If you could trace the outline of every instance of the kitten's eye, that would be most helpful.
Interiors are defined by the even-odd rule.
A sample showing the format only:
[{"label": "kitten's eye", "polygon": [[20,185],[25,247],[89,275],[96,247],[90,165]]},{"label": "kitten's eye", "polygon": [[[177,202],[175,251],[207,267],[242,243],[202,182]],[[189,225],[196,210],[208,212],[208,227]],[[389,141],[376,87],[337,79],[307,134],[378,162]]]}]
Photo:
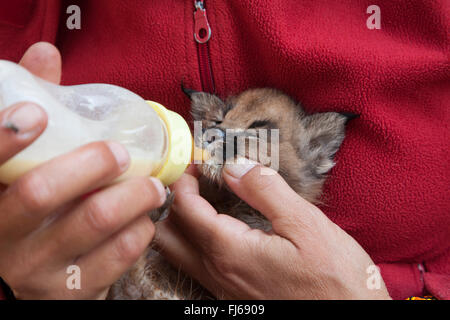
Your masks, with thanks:
[{"label": "kitten's eye", "polygon": [[212,120],[210,121],[209,122],[210,127],[216,127],[216,126],[221,124],[223,122],[221,121]]},{"label": "kitten's eye", "polygon": [[258,121],[254,121],[249,127],[250,128],[257,128],[266,126],[270,124],[270,121],[266,120],[256,120]]}]

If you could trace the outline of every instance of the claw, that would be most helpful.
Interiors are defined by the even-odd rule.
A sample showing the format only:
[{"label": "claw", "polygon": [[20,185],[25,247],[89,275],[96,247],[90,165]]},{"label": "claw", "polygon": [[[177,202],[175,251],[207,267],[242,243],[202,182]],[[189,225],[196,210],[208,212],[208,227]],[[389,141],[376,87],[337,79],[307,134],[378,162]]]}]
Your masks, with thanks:
[{"label": "claw", "polygon": [[166,192],[167,196],[165,201],[164,203],[161,207],[157,209],[151,210],[148,214],[153,223],[161,220],[167,217],[169,213],[171,205],[173,204],[175,196],[175,192],[171,192],[169,188],[167,186],[166,188]]}]

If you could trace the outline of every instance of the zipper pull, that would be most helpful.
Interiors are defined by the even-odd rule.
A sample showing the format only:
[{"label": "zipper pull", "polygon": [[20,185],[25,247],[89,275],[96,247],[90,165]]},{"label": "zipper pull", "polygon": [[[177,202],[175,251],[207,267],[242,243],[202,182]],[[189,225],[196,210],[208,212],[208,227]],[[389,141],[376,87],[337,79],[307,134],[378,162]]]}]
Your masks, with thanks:
[{"label": "zipper pull", "polygon": [[194,26],[194,37],[197,42],[202,44],[208,42],[211,37],[211,30],[206,14],[206,10],[204,6],[204,0],[196,0],[195,3],[194,21],[195,21]]}]

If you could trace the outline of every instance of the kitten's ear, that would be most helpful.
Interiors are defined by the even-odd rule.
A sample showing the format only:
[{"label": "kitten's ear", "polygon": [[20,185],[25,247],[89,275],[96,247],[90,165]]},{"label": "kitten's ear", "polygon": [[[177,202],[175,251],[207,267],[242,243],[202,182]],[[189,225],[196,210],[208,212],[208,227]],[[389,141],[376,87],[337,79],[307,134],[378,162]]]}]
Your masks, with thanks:
[{"label": "kitten's ear", "polygon": [[346,124],[350,121],[354,119],[359,118],[360,115],[358,114],[353,113],[349,112],[339,112],[339,114],[345,117],[345,124]]},{"label": "kitten's ear", "polygon": [[189,99],[192,100],[192,95],[196,93],[201,93],[198,91],[196,91],[192,89],[186,88],[181,83],[181,88],[182,90]]},{"label": "kitten's ear", "polygon": [[301,154],[303,158],[309,162],[310,168],[315,175],[319,176],[328,172],[334,165],[333,157],[338,150],[345,136],[345,125],[352,119],[359,117],[359,115],[351,113],[346,113],[326,112],[324,113],[318,113],[306,116],[302,120],[305,131],[301,139]]},{"label": "kitten's ear", "polygon": [[186,88],[182,87],[183,92],[188,96],[191,101],[191,113],[194,120],[199,120],[214,119],[219,120],[223,118],[225,109],[226,109],[225,104],[220,98],[213,94],[207,93]]}]

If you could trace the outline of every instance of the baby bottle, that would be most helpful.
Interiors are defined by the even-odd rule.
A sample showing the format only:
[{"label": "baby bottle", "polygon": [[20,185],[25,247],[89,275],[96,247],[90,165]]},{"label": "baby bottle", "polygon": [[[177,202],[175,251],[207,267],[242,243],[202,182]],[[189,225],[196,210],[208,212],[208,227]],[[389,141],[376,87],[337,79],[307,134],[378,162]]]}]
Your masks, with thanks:
[{"label": "baby bottle", "polygon": [[182,174],[191,160],[193,142],[189,127],[181,116],[158,103],[144,100],[133,92],[117,86],[105,84],[89,84],[70,86],[61,86],[46,81],[33,75],[20,65],[0,59],[0,110],[19,102],[28,101],[36,103],[46,110],[48,117],[48,125],[42,135],[28,147],[0,166],[0,183],[10,184],[24,173],[43,162],[87,143],[104,140],[119,142],[128,150],[131,161],[128,170],[117,179],[135,176],[156,176],[166,185],[171,184]]}]

